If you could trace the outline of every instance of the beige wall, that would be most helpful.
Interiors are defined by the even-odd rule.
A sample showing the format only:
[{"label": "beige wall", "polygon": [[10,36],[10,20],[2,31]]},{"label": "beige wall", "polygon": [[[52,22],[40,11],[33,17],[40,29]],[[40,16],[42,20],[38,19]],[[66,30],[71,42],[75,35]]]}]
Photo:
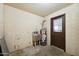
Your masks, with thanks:
[{"label": "beige wall", "polygon": [[2,55],[7,55],[5,54],[9,52],[8,51],[5,40],[3,36],[4,36],[4,6],[1,2],[0,5],[0,44],[2,51],[2,53],[5,53]]},{"label": "beige wall", "polygon": [[0,3],[0,40],[3,36],[3,4]]},{"label": "beige wall", "polygon": [[36,30],[39,31],[41,28],[41,24],[44,18],[30,13],[28,12],[23,11],[9,6],[7,5],[5,5],[5,37],[7,45],[8,46],[9,52],[11,52],[17,49],[21,49],[32,45],[32,32]]},{"label": "beige wall", "polygon": [[47,22],[46,26],[47,26],[48,42],[48,45],[50,45],[50,38],[51,40],[50,35],[50,31],[51,33],[50,28],[50,20],[51,18],[65,13],[66,15],[66,52],[72,55],[79,55],[79,27],[78,29],[79,25],[78,27],[79,23],[79,4],[74,4],[72,5],[71,5],[65,8],[58,11],[47,16],[45,18]]}]

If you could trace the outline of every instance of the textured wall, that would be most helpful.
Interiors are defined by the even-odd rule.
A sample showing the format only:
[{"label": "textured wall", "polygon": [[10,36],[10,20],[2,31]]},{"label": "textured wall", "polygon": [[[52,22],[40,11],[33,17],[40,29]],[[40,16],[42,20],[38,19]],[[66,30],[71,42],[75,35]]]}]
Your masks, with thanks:
[{"label": "textured wall", "polygon": [[0,40],[3,36],[3,4],[0,3]]},{"label": "textured wall", "polygon": [[27,46],[31,46],[32,44],[32,32],[36,30],[39,31],[41,28],[41,24],[44,18],[30,13],[28,12],[23,11],[9,6],[7,5],[5,5],[5,37],[7,45],[8,46],[9,52],[11,52],[17,49],[21,49],[27,47]]}]

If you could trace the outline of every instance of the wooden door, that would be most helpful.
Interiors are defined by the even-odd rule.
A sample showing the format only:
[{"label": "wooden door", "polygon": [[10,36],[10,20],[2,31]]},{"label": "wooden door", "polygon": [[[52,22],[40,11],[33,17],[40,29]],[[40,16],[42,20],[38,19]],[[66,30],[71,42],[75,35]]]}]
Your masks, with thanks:
[{"label": "wooden door", "polygon": [[51,19],[51,45],[53,45],[64,50],[65,52],[65,14],[52,18]]}]

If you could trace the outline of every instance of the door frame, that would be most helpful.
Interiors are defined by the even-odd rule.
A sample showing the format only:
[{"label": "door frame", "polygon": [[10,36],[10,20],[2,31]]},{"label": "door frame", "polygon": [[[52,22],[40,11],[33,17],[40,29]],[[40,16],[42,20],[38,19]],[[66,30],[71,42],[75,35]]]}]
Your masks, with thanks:
[{"label": "door frame", "polygon": [[64,16],[64,37],[65,41],[64,39],[65,43],[64,42],[65,46],[64,52],[66,52],[66,14],[63,14],[53,17],[49,20],[51,20],[50,24],[51,22],[50,27],[50,35],[51,41],[50,39],[50,44],[52,47],[52,20],[55,19],[59,18],[63,16]]}]

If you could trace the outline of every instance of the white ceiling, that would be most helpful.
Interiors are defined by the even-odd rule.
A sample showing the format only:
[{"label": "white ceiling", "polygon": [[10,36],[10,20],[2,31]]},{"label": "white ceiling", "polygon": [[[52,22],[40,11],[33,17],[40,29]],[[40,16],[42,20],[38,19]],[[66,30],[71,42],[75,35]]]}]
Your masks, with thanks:
[{"label": "white ceiling", "polygon": [[13,6],[13,7],[21,9],[35,14],[42,16],[46,16],[61,9],[70,5],[72,4],[68,3],[8,3],[7,5]]}]

